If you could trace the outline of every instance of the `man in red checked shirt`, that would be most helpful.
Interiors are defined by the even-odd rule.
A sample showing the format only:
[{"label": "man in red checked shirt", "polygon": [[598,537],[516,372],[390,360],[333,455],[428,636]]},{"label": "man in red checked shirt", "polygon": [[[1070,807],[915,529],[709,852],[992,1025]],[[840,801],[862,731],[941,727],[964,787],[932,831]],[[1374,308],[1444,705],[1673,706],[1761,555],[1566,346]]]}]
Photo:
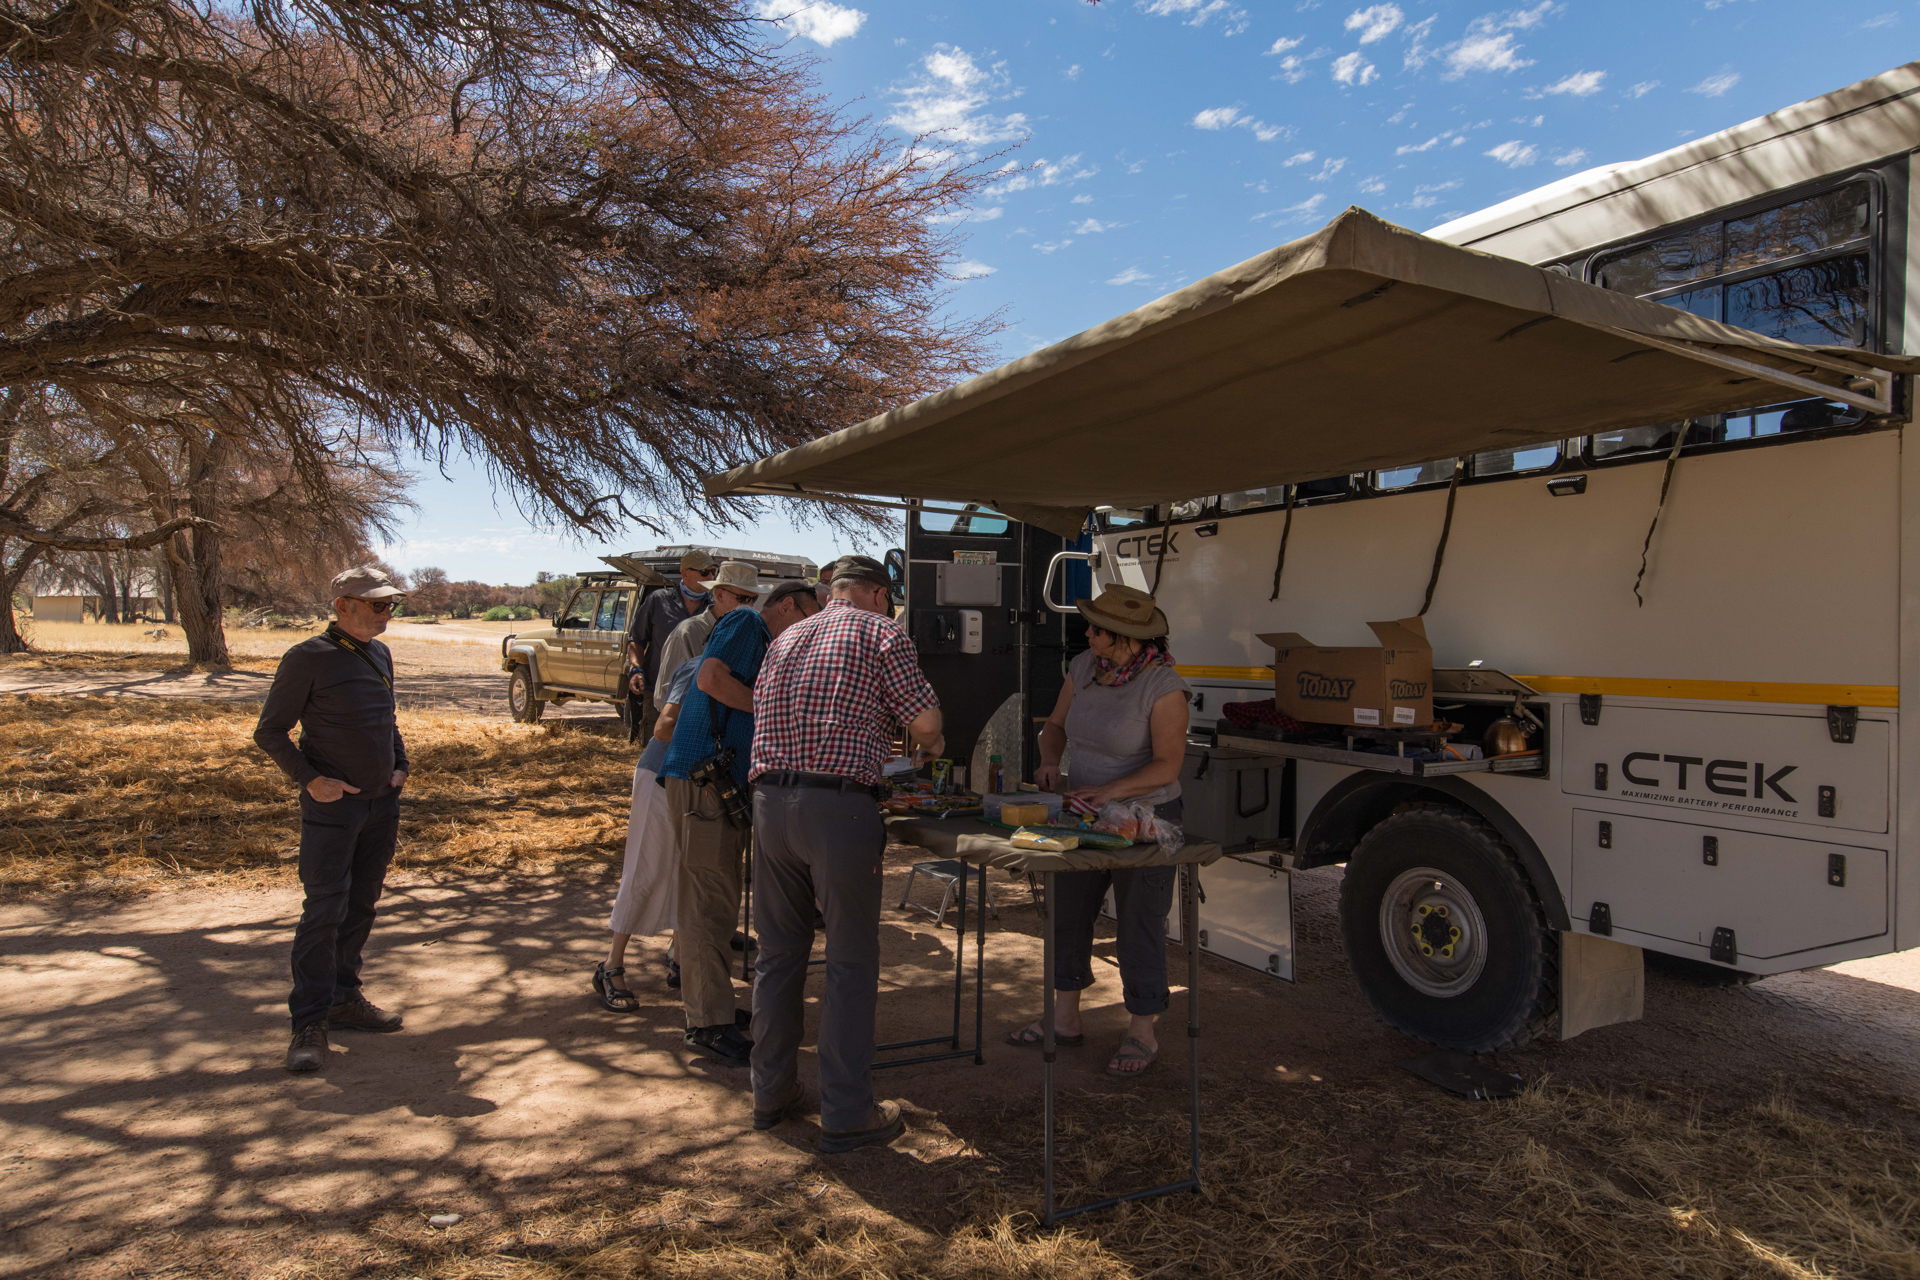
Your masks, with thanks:
[{"label": "man in red checked shirt", "polygon": [[904,1128],[897,1102],[874,1103],[871,1074],[879,968],[879,923],[885,831],[876,803],[893,730],[905,724],[912,744],[934,757],[944,750],[941,712],[907,635],[893,620],[890,579],[880,561],[848,555],[833,566],[830,599],[823,611],[788,628],[769,648],[755,684],[750,779],[754,789],[754,926],[760,943],[754,988],[752,1073],[755,1129],[772,1129],[802,1102],[796,1062],[803,1031],[804,992],[817,900],[826,930],[826,982],[817,1049],[821,1090],[821,1151],[832,1154],[894,1139]]}]

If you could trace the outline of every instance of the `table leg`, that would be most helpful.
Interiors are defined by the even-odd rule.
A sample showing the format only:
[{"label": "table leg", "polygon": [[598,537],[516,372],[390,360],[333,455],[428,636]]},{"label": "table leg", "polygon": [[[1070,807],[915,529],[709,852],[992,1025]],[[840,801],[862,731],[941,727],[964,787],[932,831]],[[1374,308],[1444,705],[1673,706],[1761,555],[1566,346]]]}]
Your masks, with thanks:
[{"label": "table leg", "polygon": [[[967,920],[970,867],[962,860],[958,888],[958,909],[956,939],[956,963],[955,967],[950,1048],[956,1051],[960,1049],[961,1008],[964,991],[964,956],[967,933]],[[984,907],[979,914],[984,915]]]},{"label": "table leg", "polygon": [[1182,865],[1182,926],[1189,950],[1188,1020],[1191,1129],[1191,1165],[1192,1189],[1197,1193],[1200,1188],[1200,1104],[1201,1098],[1199,1070],[1200,1020],[1199,1016],[1200,956],[1199,931],[1197,919],[1197,868],[1191,863]]},{"label": "table leg", "polygon": [[1055,997],[1052,980],[1055,966],[1054,893],[1054,872],[1043,872],[1042,922],[1043,926],[1043,1007],[1042,1018],[1044,1142],[1043,1167],[1044,1195],[1043,1226],[1051,1226],[1054,1222],[1055,1127],[1054,1123]]},{"label": "table leg", "polygon": [[980,907],[977,922],[976,953],[976,1034],[974,1059],[975,1065],[983,1065],[984,1023],[984,949],[986,933],[988,890],[987,880],[988,868],[983,862],[978,869],[980,880]]}]

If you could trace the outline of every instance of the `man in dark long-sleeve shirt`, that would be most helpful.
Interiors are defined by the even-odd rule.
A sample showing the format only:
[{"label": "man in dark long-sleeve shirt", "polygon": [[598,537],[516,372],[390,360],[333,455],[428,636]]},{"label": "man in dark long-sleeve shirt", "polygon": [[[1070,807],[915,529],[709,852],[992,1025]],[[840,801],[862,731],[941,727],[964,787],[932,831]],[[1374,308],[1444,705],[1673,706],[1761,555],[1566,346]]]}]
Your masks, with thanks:
[{"label": "man in dark long-sleeve shirt", "polygon": [[[301,833],[299,875],[306,894],[292,952],[293,987],[289,1002],[294,1034],[285,1065],[294,1072],[318,1069],[326,1059],[328,1028],[396,1032],[403,1019],[374,1006],[360,991],[361,952],[372,925],[398,832],[398,798],[410,768],[397,724],[391,653],[377,640],[402,592],[378,568],[362,567],[339,574],[332,582],[336,620],[324,633],[294,646],[282,658],[253,737],[300,789]],[[289,737],[296,723],[302,728],[297,747]]]},{"label": "man in dark long-sleeve shirt", "polygon": [[634,613],[627,639],[629,664],[637,669],[630,678],[630,694],[646,703],[644,711],[636,717],[640,735],[650,738],[659,709],[650,696],[663,669],[662,656],[666,641],[678,625],[708,607],[710,595],[700,584],[716,563],[706,552],[693,550],[680,557],[680,582],[649,594]]}]

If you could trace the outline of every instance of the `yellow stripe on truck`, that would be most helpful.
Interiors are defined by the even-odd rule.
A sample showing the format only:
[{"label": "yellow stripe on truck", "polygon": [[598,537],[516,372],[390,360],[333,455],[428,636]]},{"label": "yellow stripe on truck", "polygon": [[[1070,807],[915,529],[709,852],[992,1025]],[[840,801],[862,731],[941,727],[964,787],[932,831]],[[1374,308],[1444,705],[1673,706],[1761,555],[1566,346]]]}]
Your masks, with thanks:
[{"label": "yellow stripe on truck", "polygon": [[1515,678],[1542,692],[1671,698],[1697,700],[1866,706],[1893,708],[1899,707],[1899,687],[1884,686],[1584,677],[1515,674]]},{"label": "yellow stripe on truck", "polygon": [[[1845,705],[1896,708],[1900,705],[1898,686],[1849,685],[1531,675],[1515,673],[1515,678],[1544,693],[1594,693],[1606,695],[1716,701],[1828,705]],[[1175,670],[1186,679],[1272,681],[1274,673],[1272,667],[1207,666],[1179,664]]]}]

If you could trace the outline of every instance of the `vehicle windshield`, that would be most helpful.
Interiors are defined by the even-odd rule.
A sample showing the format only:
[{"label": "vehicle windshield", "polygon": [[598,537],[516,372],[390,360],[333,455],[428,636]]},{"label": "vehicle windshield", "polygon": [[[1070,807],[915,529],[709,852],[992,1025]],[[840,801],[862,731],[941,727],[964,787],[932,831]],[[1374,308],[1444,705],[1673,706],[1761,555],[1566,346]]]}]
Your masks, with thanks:
[{"label": "vehicle windshield", "polygon": [[591,627],[594,619],[601,593],[597,591],[582,591],[575,594],[558,625],[562,628],[578,628],[583,629]]}]

